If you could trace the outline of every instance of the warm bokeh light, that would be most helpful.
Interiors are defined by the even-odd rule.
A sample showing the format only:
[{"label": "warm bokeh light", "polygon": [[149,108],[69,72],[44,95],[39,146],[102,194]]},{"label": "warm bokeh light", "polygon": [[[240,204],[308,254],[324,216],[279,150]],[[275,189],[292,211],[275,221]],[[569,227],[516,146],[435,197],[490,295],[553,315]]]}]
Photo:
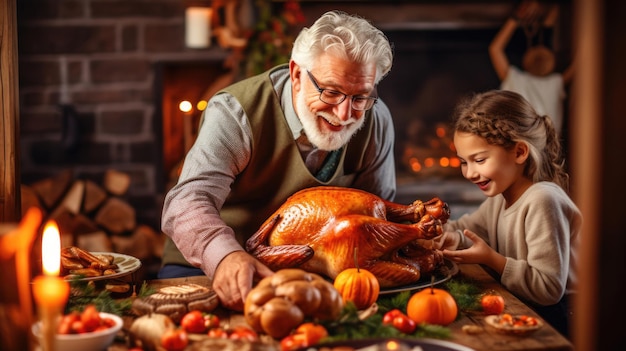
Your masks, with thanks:
[{"label": "warm bokeh light", "polygon": [[443,158],[440,158],[439,163],[441,167],[448,167],[450,165],[450,161],[449,158],[445,157],[441,157]]},{"label": "warm bokeh light", "polygon": [[197,110],[202,111],[204,111],[206,109],[207,105],[208,104],[206,100],[200,100],[196,105]]},{"label": "warm bokeh light", "polygon": [[44,274],[50,276],[58,276],[60,271],[61,249],[59,229],[54,221],[50,221],[45,225],[42,241],[42,261]]},{"label": "warm bokeh light", "polygon": [[191,103],[191,102],[184,100],[179,103],[179,110],[186,113],[186,112],[190,112],[192,110],[193,106]]},{"label": "warm bokeh light", "polygon": [[393,340],[391,340],[387,342],[385,346],[386,348],[386,350],[399,350],[400,348],[400,344],[397,342]]},{"label": "warm bokeh light", "polygon": [[449,145],[450,150],[454,152],[456,152],[456,150],[455,146],[453,142],[450,142]]},{"label": "warm bokeh light", "polygon": [[429,168],[435,165],[435,160],[431,157],[424,159],[424,163],[425,167]]},{"label": "warm bokeh light", "polygon": [[418,159],[416,158],[411,158],[409,161],[410,166],[412,171],[416,173],[420,171],[421,171],[422,167]]},{"label": "warm bokeh light", "polygon": [[452,157],[450,160],[450,166],[453,167],[460,167],[461,163],[460,159],[457,157]]},{"label": "warm bokeh light", "polygon": [[439,138],[443,138],[446,134],[446,129],[443,127],[437,127],[436,130],[436,134]]}]

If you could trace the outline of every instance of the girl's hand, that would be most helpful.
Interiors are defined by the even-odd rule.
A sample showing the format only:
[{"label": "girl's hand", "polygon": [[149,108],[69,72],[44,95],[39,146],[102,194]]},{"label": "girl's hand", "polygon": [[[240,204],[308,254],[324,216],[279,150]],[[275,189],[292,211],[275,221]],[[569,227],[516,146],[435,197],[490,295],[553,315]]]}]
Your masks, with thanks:
[{"label": "girl's hand", "polygon": [[442,250],[457,250],[461,242],[460,237],[458,231],[446,231],[440,236],[432,240],[433,244],[432,248]]},{"label": "girl's hand", "polygon": [[483,264],[491,268],[500,275],[503,271],[506,264],[506,257],[502,255],[489,246],[483,239],[473,232],[466,229],[464,233],[466,240],[470,239],[473,244],[468,248],[454,251],[448,250],[443,250],[442,252],[445,257],[457,263]]},{"label": "girl's hand", "polygon": [[[472,231],[466,229],[463,233],[467,239],[471,240],[472,244],[468,249],[455,250],[443,249],[443,256],[457,263],[474,263],[481,264],[485,263],[487,259],[494,251],[485,241]],[[457,232],[450,232],[450,237],[456,237],[457,245],[459,244],[460,238]],[[454,241],[451,238],[450,241]]]}]

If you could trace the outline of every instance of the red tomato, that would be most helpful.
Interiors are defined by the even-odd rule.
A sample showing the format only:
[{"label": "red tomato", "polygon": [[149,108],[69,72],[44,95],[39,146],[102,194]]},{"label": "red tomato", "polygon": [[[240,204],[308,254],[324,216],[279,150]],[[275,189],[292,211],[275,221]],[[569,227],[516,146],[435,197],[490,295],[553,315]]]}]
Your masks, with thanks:
[{"label": "red tomato", "polygon": [[492,294],[485,294],[481,299],[481,305],[484,313],[488,315],[496,315],[500,314],[504,311],[505,303],[503,296]]},{"label": "red tomato", "polygon": [[192,333],[204,333],[206,330],[204,317],[201,311],[196,310],[186,313],[182,318],[180,324],[183,329],[187,332]]},{"label": "red tomato", "polygon": [[220,327],[216,328],[213,328],[209,330],[207,334],[209,337],[218,338],[228,338],[229,336],[227,331]]},{"label": "red tomato", "polygon": [[71,312],[71,313],[63,316],[58,326],[57,332],[60,334],[72,334],[73,332],[72,328],[72,324],[77,321],[80,321],[80,314],[77,312]]},{"label": "red tomato", "polygon": [[283,338],[280,342],[280,347],[281,351],[292,351],[297,350],[301,348],[307,347],[307,345],[305,345],[305,341],[303,337],[303,335],[297,334],[292,334]]},{"label": "red tomato", "polygon": [[115,325],[115,321],[111,318],[107,317],[101,319],[101,326],[104,326],[108,328],[112,327]]},{"label": "red tomato", "polygon": [[77,320],[73,322],[72,322],[70,326],[71,332],[72,334],[76,334],[88,332],[87,331],[84,325],[84,324],[81,320]]},{"label": "red tomato", "polygon": [[303,335],[305,342],[305,346],[311,346],[316,344],[322,339],[328,336],[328,332],[324,326],[309,322],[301,324],[297,329],[295,333],[298,335]]},{"label": "red tomato", "polygon": [[414,321],[405,314],[398,309],[394,309],[386,313],[383,317],[383,324],[391,325],[399,331],[406,334],[412,334],[415,330],[417,325]]},{"label": "red tomato", "polygon": [[308,322],[302,324],[296,329],[294,333],[283,338],[280,343],[281,351],[292,351],[300,348],[312,346],[320,342],[324,338],[328,336],[328,332],[324,326],[314,323]]},{"label": "red tomato", "polygon": [[393,319],[403,313],[398,309],[394,309],[389,311],[383,316],[383,324],[387,324],[390,325],[393,323]]},{"label": "red tomato", "polygon": [[258,340],[258,334],[253,330],[245,326],[236,326],[230,333],[229,338],[232,339],[239,339],[251,341],[255,341]]},{"label": "red tomato", "polygon": [[97,329],[101,324],[101,318],[99,312],[94,305],[87,305],[80,315],[80,319],[85,332],[91,332]]},{"label": "red tomato", "polygon": [[416,323],[406,315],[402,315],[395,317],[392,323],[393,326],[398,330],[403,333],[407,334],[411,334],[415,331],[416,327]]},{"label": "red tomato", "polygon": [[181,329],[170,329],[163,334],[161,338],[161,346],[165,348],[168,351],[181,351],[185,349],[189,342],[187,333]]},{"label": "red tomato", "polygon": [[216,328],[220,326],[220,320],[218,316],[209,313],[204,315],[204,324],[206,329]]}]

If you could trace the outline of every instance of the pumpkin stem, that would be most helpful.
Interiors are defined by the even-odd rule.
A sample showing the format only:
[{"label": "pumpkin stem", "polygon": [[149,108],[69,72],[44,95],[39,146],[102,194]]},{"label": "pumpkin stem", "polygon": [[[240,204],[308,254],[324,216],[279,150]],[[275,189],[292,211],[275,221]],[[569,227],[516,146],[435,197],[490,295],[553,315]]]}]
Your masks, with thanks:
[{"label": "pumpkin stem", "polygon": [[431,282],[430,286],[431,290],[431,294],[434,294],[434,283],[435,277],[433,274],[431,277]]},{"label": "pumpkin stem", "polygon": [[358,247],[355,247],[354,250],[354,258],[355,266],[357,270],[357,272],[361,272],[360,271],[358,263],[358,257],[357,253],[358,251]]}]

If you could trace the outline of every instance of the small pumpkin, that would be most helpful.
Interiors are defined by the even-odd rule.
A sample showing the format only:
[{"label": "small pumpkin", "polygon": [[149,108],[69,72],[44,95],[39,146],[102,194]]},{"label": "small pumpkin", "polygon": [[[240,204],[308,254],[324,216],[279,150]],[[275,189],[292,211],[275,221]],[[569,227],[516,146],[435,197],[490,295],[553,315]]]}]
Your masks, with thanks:
[{"label": "small pumpkin", "polygon": [[418,324],[421,323],[427,323],[445,326],[453,322],[456,318],[458,311],[458,307],[454,298],[447,290],[434,288],[431,284],[431,287],[422,290],[413,294],[409,300],[407,306],[407,315]]},{"label": "small pumpkin", "polygon": [[355,268],[348,268],[342,271],[336,276],[333,284],[335,288],[341,295],[344,302],[352,301],[358,310],[362,310],[367,308],[377,301],[380,291],[380,286],[378,280],[374,274],[367,270],[358,267],[357,249],[354,250],[355,264]]}]

